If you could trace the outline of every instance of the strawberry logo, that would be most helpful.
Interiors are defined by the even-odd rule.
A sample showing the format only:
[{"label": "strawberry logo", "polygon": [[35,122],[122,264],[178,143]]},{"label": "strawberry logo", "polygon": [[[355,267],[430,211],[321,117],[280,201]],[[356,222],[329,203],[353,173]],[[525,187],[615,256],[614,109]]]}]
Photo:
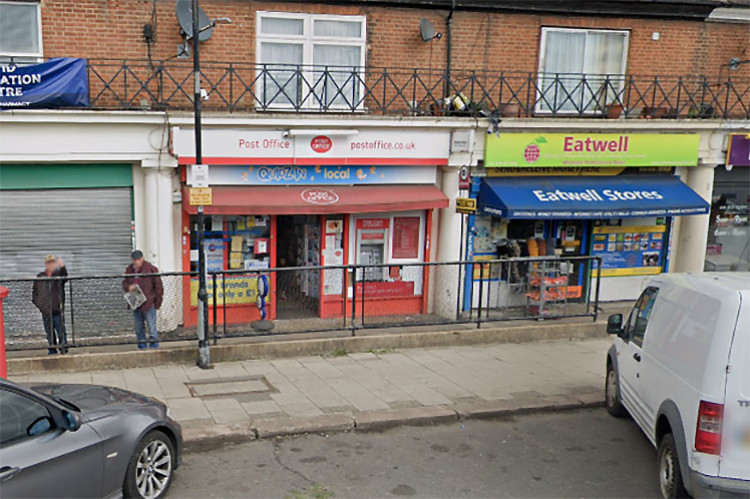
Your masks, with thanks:
[{"label": "strawberry logo", "polygon": [[539,159],[541,150],[540,152],[539,144],[547,143],[546,139],[541,136],[536,138],[532,142],[528,144],[524,150],[524,158],[527,163],[534,163]]}]

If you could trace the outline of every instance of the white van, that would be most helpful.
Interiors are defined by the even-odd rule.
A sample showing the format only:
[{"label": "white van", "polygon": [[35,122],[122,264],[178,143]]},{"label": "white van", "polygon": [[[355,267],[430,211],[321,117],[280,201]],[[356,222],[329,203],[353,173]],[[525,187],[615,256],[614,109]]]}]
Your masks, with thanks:
[{"label": "white van", "polygon": [[607,409],[614,417],[630,414],[658,450],[658,468],[661,493],[666,498],[686,496],[750,496],[750,273],[703,273],[699,274],[666,274],[655,279],[644,291],[627,318],[620,314],[609,317],[607,332],[616,336],[607,358],[606,399]]}]

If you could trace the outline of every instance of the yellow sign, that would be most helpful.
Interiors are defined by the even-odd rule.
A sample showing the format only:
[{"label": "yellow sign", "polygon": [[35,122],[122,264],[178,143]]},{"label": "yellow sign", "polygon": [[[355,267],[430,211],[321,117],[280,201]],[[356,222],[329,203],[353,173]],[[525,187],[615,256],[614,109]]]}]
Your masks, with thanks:
[{"label": "yellow sign", "polygon": [[645,267],[621,268],[601,269],[601,272],[597,269],[592,269],[592,275],[595,277],[600,272],[601,277],[614,277],[629,276],[652,275],[656,275],[663,272],[662,267],[658,266],[659,267]]},{"label": "yellow sign", "polygon": [[[487,177],[528,176],[546,176],[550,175],[559,176],[613,176],[618,175],[624,171],[625,167],[610,167],[593,166],[589,167],[507,167],[487,168]],[[672,167],[634,167],[629,170],[641,173],[671,173]]]},{"label": "yellow sign", "polygon": [[458,197],[460,198],[456,198],[456,213],[475,214],[477,209],[477,200],[472,198],[462,198]]},{"label": "yellow sign", "polygon": [[192,206],[208,206],[212,205],[212,188],[202,188],[190,187],[189,190],[189,204]]},{"label": "yellow sign", "polygon": [[[221,278],[217,278],[217,300],[219,305],[251,304],[255,304],[257,300],[257,277],[227,277],[224,286]],[[199,287],[199,281],[193,278],[190,283],[190,294],[191,306],[197,307],[197,295]],[[206,283],[208,298],[208,304],[213,306],[213,279],[209,278]],[[226,302],[224,299],[224,291],[226,294]]]},{"label": "yellow sign", "polygon": [[609,234],[632,233],[659,233],[666,232],[667,228],[665,225],[656,225],[652,226],[602,226],[594,227],[593,234]]}]

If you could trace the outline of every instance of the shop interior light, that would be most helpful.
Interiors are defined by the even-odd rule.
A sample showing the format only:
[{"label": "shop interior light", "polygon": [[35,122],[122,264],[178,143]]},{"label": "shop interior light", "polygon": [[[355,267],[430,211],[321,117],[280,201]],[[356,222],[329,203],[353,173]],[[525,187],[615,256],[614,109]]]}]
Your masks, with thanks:
[{"label": "shop interior light", "polygon": [[283,133],[284,137],[307,136],[325,135],[326,136],[348,136],[357,135],[360,131],[352,129],[291,129]]}]

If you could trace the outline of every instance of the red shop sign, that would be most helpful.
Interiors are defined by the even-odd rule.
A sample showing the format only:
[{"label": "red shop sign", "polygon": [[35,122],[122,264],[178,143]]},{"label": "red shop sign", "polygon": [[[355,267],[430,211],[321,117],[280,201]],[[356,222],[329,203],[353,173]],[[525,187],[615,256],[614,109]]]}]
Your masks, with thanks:
[{"label": "red shop sign", "polygon": [[385,229],[389,228],[389,218],[362,218],[356,220],[356,227],[359,229]]},{"label": "red shop sign", "polygon": [[333,144],[332,139],[326,136],[321,135],[313,138],[310,144],[312,150],[318,153],[325,153],[331,150]]}]

